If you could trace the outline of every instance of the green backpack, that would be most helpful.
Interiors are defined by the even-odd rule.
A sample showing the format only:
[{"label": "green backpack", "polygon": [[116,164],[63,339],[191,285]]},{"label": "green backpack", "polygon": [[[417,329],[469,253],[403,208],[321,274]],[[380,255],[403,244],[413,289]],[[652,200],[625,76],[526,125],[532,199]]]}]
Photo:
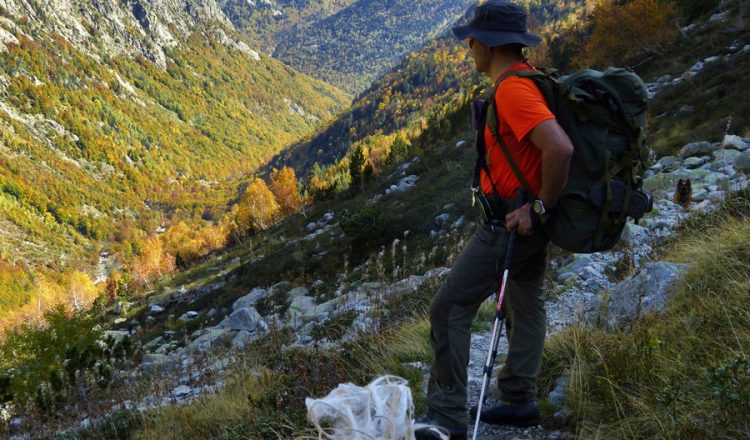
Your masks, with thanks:
[{"label": "green backpack", "polygon": [[[604,72],[585,70],[560,78],[551,70],[522,70],[510,72],[498,81],[498,85],[510,75],[532,79],[538,87],[558,122],[569,136],[575,148],[566,186],[557,205],[543,228],[553,243],[566,250],[579,253],[588,253],[608,250],[614,247],[619,240],[628,217],[638,220],[653,208],[653,200],[650,193],[642,188],[641,176],[645,169],[649,149],[645,143],[647,92],[645,84],[635,73],[626,69],[610,68]],[[489,101],[486,116],[488,126],[525,191],[535,198],[536,196],[523,176],[498,131],[498,121],[494,89]]]}]

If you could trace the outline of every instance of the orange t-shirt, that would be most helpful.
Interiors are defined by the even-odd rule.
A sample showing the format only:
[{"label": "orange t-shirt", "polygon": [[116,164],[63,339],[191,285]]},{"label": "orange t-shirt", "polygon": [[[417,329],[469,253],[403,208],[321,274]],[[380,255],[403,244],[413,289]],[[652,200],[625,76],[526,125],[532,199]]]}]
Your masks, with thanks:
[{"label": "orange t-shirt", "polygon": [[[529,140],[528,135],[539,123],[555,118],[554,114],[550,111],[542,94],[531,79],[511,76],[505,79],[498,88],[495,99],[499,122],[499,132],[518,166],[534,192],[537,196],[541,188],[541,150]],[[506,199],[514,199],[517,188],[522,190],[522,186],[509,164],[499,144],[493,136],[488,126],[485,126],[485,143],[487,162],[500,197]],[[482,171],[481,178],[482,190],[489,195],[493,193],[492,185],[489,177]],[[524,62],[517,62],[508,71],[534,69]]]}]

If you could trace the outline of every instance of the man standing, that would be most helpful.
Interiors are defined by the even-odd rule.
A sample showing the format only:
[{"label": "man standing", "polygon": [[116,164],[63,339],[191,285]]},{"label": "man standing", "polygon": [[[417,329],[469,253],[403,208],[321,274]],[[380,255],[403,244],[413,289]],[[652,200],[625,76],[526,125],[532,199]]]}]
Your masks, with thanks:
[{"label": "man standing", "polygon": [[[512,229],[517,228],[519,236],[512,259],[513,266],[506,292],[505,308],[508,321],[509,351],[498,381],[503,402],[482,412],[483,422],[503,425],[530,426],[539,423],[539,411],[535,401],[546,330],[543,286],[548,238],[536,225],[544,223],[555,206],[566,183],[573,145],[548,108],[541,93],[531,79],[506,75],[514,70],[533,70],[524,57],[522,48],[539,44],[541,38],[526,31],[526,11],[516,4],[489,0],[478,7],[470,24],[454,28],[453,32],[461,40],[468,39],[477,71],[490,76],[498,87],[494,97],[498,121],[497,132],[535,194],[519,209],[514,209],[513,198],[522,186],[504,155],[501,145],[486,125],[484,132],[485,158],[487,166],[482,169],[480,199],[493,201],[491,210],[483,215],[477,230],[456,261],[446,281],[436,295],[430,308],[431,340],[435,355],[428,386],[428,419],[424,422],[444,427],[450,431],[452,440],[466,438],[467,372],[470,350],[470,327],[481,303],[498,289],[500,269]],[[417,439],[428,438],[429,434],[418,434]]]}]

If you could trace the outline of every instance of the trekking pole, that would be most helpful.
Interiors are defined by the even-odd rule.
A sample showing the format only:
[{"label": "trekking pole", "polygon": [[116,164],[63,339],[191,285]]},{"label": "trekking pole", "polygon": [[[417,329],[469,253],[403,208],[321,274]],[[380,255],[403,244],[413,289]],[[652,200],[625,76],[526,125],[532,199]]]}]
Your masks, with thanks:
[{"label": "trekking pole", "polygon": [[[505,256],[504,270],[500,287],[497,293],[496,300],[496,312],[493,329],[491,345],[483,372],[483,381],[477,411],[472,440],[476,440],[482,409],[498,349],[499,341],[502,334],[502,325],[505,319],[504,303],[506,286],[511,268],[511,261],[517,235],[517,227],[511,231]],[[525,202],[524,192],[518,190],[515,209],[522,207]]]}]

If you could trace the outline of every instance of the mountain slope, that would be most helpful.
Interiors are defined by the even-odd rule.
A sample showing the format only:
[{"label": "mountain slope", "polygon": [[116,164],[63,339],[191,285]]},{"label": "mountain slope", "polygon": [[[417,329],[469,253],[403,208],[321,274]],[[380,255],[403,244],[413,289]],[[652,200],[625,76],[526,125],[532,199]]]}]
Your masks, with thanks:
[{"label": "mountain slope", "polygon": [[76,3],[58,0],[50,4],[9,0],[0,11],[0,204],[0,255],[4,260],[57,270],[81,264],[81,258],[94,254],[103,240],[125,241],[155,231],[169,214],[198,219],[206,208],[221,213],[227,201],[235,196],[237,178],[252,172],[274,154],[307,134],[341,110],[349,98],[343,92],[295,71],[268,56],[260,54],[241,41],[215,2],[173,1],[103,1]]},{"label": "mountain slope", "polygon": [[223,3],[224,10],[236,25],[276,57],[298,70],[337,86],[351,93],[363,91],[377,77],[395,65],[400,59],[439,34],[465,11],[472,0],[438,0],[427,2],[408,0],[371,1],[367,0],[331,0],[319,2],[304,0],[267,0],[259,1],[229,0]]}]

